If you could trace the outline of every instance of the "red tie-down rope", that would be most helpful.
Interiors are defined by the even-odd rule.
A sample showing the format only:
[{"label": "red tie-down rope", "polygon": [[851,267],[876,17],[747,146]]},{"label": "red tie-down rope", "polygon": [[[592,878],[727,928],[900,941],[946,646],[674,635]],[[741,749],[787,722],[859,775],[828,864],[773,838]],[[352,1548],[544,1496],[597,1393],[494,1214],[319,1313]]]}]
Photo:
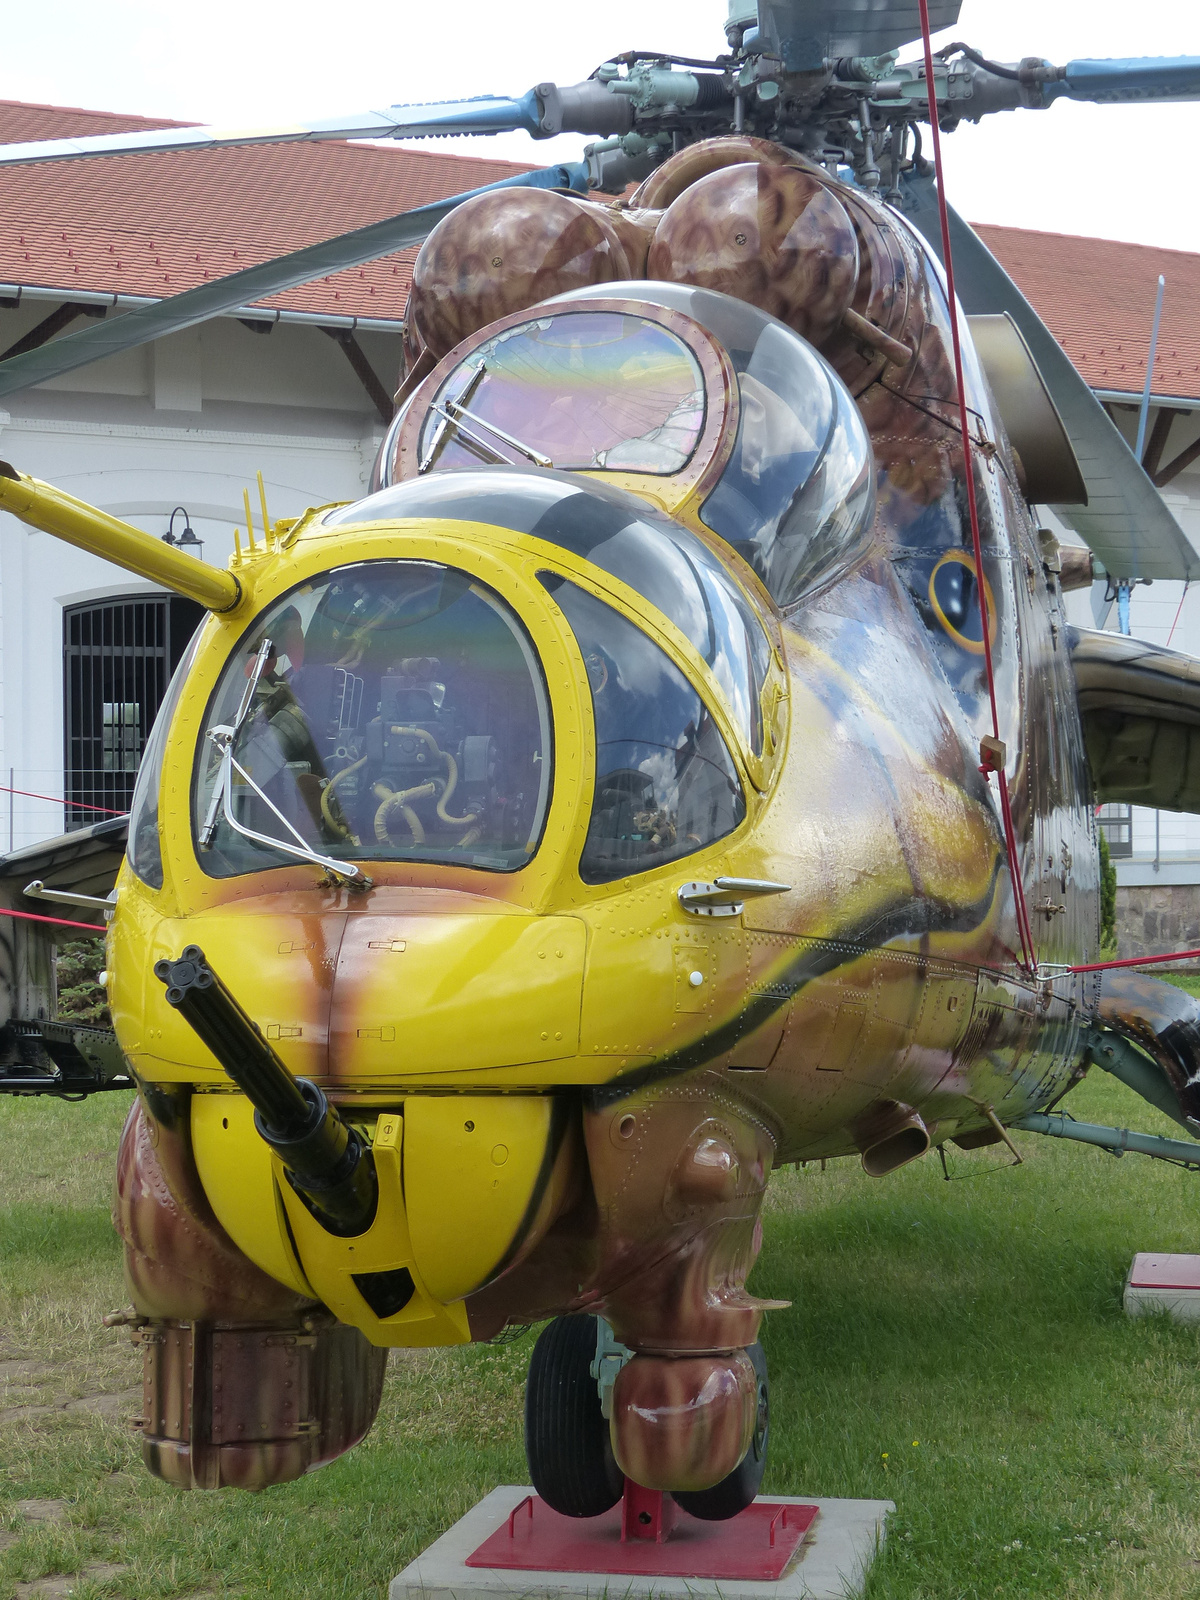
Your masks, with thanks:
[{"label": "red tie-down rope", "polygon": [[[929,14],[927,0],[918,0],[923,40],[927,94],[949,310],[971,533],[979,596],[985,665],[994,741],[1000,742],[998,708],[991,649],[990,629],[965,386],[947,204],[945,195]],[[998,753],[985,751],[982,771],[989,775],[994,772],[998,781],[1006,850],[1008,856],[1024,965],[1030,976],[1036,976],[1039,970],[1019,866],[1017,845],[1004,764]],[[1200,948],[1159,955],[1118,959],[1056,968],[1056,972],[1073,974],[1200,959]]]},{"label": "red tie-down rope", "polygon": [[51,796],[0,784],[0,793],[6,793],[39,799],[80,809],[91,810],[113,816],[128,816],[128,810],[117,810],[67,798],[62,796]]},{"label": "red tie-down rope", "polygon": [[[990,626],[966,393],[948,214],[945,196],[928,1],[919,0],[925,59],[926,85],[946,281],[971,533],[981,617],[985,669],[990,706],[993,740],[1000,747],[1000,727],[992,656]],[[1024,967],[1032,976],[1037,970],[1037,957],[1027,912],[1004,762],[998,751],[985,751],[982,771],[989,777],[994,771],[998,782],[1002,818]]]}]

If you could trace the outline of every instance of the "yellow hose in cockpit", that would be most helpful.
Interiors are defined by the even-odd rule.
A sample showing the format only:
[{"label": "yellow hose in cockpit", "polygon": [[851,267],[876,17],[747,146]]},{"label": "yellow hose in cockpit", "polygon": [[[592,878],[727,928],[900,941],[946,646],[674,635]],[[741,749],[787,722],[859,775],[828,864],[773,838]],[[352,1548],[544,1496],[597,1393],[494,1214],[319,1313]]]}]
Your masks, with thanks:
[{"label": "yellow hose in cockpit", "polygon": [[395,808],[400,810],[411,832],[414,844],[425,843],[425,831],[410,802],[436,794],[438,780],[430,780],[422,784],[399,792],[389,790],[386,784],[379,782],[374,785],[374,793],[382,799],[374,820],[374,830],[377,841],[384,844],[392,843],[387,824],[388,814]]},{"label": "yellow hose in cockpit", "polygon": [[458,778],[458,769],[456,761],[448,752],[440,751],[448,767],[449,776],[444,790],[437,803],[436,810],[439,819],[450,826],[467,826],[478,821],[478,813],[471,813],[458,818],[447,814],[446,806],[457,784]]},{"label": "yellow hose in cockpit", "polygon": [[322,791],[320,805],[322,815],[327,824],[342,838],[352,838],[351,830],[342,823],[336,820],[330,808],[330,801],[338,784],[365,764],[368,757],[364,756],[351,765],[343,769],[330,780]]}]

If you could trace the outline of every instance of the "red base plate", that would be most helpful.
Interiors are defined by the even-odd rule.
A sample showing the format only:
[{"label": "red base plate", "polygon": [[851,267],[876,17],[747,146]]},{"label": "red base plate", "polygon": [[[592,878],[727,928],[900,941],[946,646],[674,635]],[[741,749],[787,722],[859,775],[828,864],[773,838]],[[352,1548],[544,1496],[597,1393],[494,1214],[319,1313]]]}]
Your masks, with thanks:
[{"label": "red base plate", "polygon": [[734,1518],[719,1522],[699,1521],[678,1509],[670,1534],[659,1543],[642,1537],[622,1541],[622,1504],[596,1518],[572,1519],[553,1511],[538,1496],[528,1496],[504,1523],[465,1560],[468,1567],[482,1568],[759,1581],[778,1581],[818,1513],[818,1507],[757,1501]]}]

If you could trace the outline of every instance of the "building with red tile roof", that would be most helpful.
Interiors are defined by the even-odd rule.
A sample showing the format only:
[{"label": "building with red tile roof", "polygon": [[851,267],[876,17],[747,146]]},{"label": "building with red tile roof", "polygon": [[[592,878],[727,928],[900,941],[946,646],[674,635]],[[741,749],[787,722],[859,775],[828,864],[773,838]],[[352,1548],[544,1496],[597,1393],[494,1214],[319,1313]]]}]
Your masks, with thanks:
[{"label": "building with red tile roof", "polygon": [[[6,168],[0,175],[0,295],[14,286],[60,289],[69,294],[163,298],[288,252],[442,198],[512,176],[528,168],[513,162],[385,146],[332,142],[134,154]],[[415,251],[407,251],[315,281],[260,303],[265,309],[389,321],[401,319]],[[0,143],[181,125],[167,121],[0,101]]]},{"label": "building with red tile roof", "polygon": [[[172,508],[184,506],[211,559],[223,561],[242,513],[242,487],[263,469],[273,515],[295,515],[307,505],[363,493],[397,376],[402,319],[415,251],[410,250],[312,283],[13,395],[0,411],[0,455],[153,532],[167,532]],[[0,356],[25,342],[40,343],[80,317],[164,297],[426,203],[528,170],[523,164],[490,159],[483,139],[470,156],[396,146],[330,142],[134,154],[0,169]],[[1146,366],[1158,274],[1168,279],[1146,462],[1184,528],[1200,543],[1200,255],[986,224],[978,230],[1131,440]],[[71,765],[76,711],[64,699],[61,639],[79,610],[169,602],[105,563],[0,519],[0,768],[13,767],[24,788],[55,794],[82,792]],[[0,100],[0,141],[11,142],[181,125],[165,120]],[[1134,632],[1200,652],[1200,602],[1161,582],[1134,593]],[[1200,820],[1134,812],[1132,870],[1156,837],[1178,885],[1200,881]],[[12,831],[16,845],[59,830],[64,808],[19,799]],[[141,705],[133,737],[143,736],[154,706]],[[123,696],[106,691],[102,704],[122,710]],[[107,775],[90,794],[103,802]]]},{"label": "building with red tile roof", "polygon": [[1140,395],[1144,385],[1159,274],[1165,276],[1167,285],[1152,385],[1154,399],[1200,399],[1200,255],[1129,243],[981,224],[977,231],[1053,332],[1091,388],[1103,395]]}]

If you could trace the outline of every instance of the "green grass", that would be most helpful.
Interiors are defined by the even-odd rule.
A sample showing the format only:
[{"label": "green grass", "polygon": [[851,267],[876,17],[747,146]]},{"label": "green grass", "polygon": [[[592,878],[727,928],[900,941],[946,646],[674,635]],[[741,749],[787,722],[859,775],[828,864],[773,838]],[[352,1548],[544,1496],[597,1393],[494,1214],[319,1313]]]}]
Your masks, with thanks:
[{"label": "green grass", "polygon": [[[767,1491],[892,1498],[899,1509],[867,1590],[869,1600],[986,1600],[1035,1596],[1175,1600],[1200,1595],[1200,1333],[1157,1319],[1129,1322],[1120,1308],[1123,1279],[1134,1251],[1200,1249],[1196,1178],[1157,1163],[1018,1134],[1025,1166],[1007,1169],[995,1148],[950,1157],[963,1181],[945,1183],[934,1157],[883,1180],[870,1180],[849,1160],[774,1176],[768,1199],[765,1248],[751,1287],[793,1303],[766,1320],[774,1419]],[[0,1547],[0,1600],[43,1573],[79,1573],[88,1562],[124,1563],[121,1576],[75,1588],[77,1599],[179,1600],[196,1595],[380,1600],[392,1575],[496,1483],[526,1481],[521,1444],[522,1383],[533,1335],[508,1345],[394,1356],[379,1420],[364,1445],[317,1475],[258,1495],[181,1493],[147,1476],[124,1418],[137,1412],[140,1365],[123,1332],[102,1329],[100,1314],[123,1303],[119,1251],[108,1221],[112,1158],[126,1102],[115,1094],[78,1106],[0,1100]],[[1083,1119],[1177,1132],[1114,1081],[1096,1072],[1072,1095],[1071,1110]],[[31,1525],[14,1508],[31,1497],[67,1501],[65,1522]]]}]

